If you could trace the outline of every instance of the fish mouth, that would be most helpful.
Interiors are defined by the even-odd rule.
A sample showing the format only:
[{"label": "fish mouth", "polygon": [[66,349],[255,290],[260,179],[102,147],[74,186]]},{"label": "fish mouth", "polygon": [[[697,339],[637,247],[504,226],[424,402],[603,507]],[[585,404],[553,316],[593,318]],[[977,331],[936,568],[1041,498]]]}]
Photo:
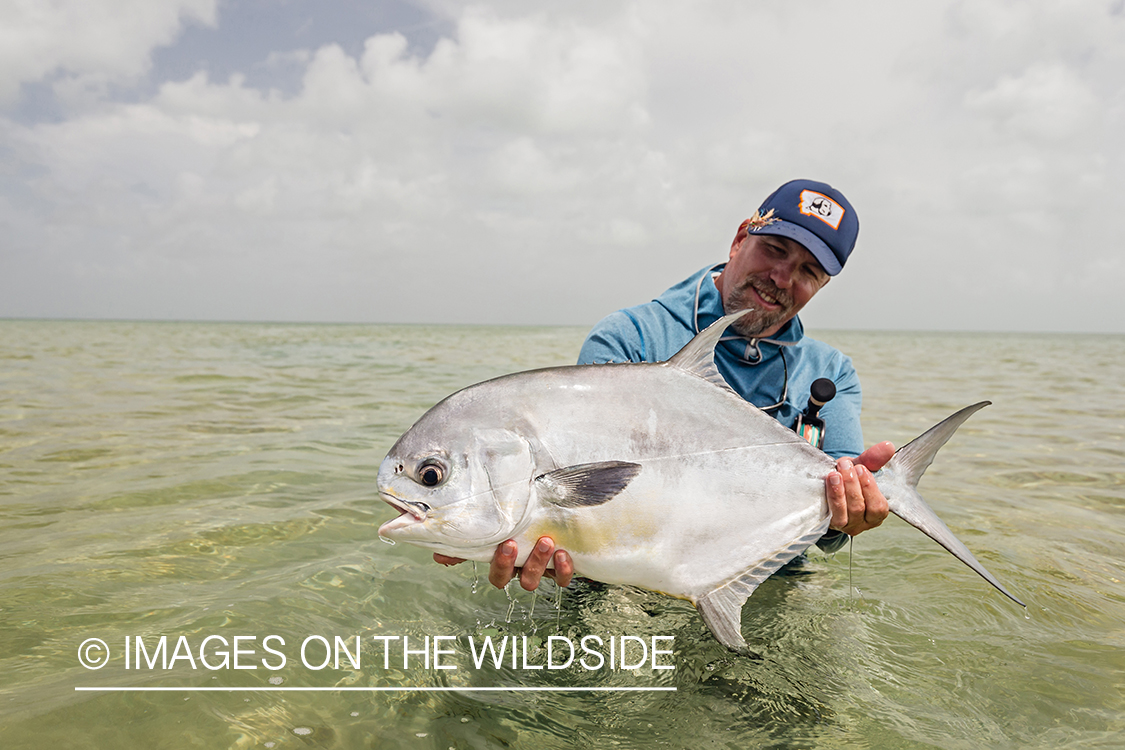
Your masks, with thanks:
[{"label": "fish mouth", "polygon": [[385,491],[379,491],[380,498],[400,512],[399,516],[381,525],[378,531],[379,536],[388,536],[402,529],[424,522],[430,509],[425,503],[408,501],[399,498]]}]

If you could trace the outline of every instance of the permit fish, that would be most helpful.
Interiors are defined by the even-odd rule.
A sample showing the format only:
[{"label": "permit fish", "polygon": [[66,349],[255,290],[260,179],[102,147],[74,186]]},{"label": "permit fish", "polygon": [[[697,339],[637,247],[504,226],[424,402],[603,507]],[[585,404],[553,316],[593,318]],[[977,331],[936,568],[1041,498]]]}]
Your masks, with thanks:
[{"label": "permit fish", "polygon": [[[741,608],[760,583],[819,539],[831,522],[823,483],[836,461],[733,392],[714,365],[714,349],[725,328],[744,314],[745,310],[726,316],[700,333],[667,362],[568,366],[521,372],[478,383],[452,394],[430,409],[394,444],[378,470],[379,496],[400,514],[380,527],[380,536],[468,560],[490,561],[498,544],[510,538],[518,543],[521,565],[540,536],[549,536],[572,556],[576,574],[603,582],[633,585],[692,602],[717,640],[734,651],[747,651],[741,631]],[[1022,607],[940,520],[915,488],[937,451],[969,416],[990,402],[980,402],[957,412],[896,452],[876,478],[892,512],[930,537]]]}]

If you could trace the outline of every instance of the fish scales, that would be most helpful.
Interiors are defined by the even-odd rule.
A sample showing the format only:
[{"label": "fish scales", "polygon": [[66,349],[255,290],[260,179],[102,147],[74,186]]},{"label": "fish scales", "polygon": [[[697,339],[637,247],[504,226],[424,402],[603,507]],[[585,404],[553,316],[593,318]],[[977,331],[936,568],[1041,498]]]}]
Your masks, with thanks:
[{"label": "fish scales", "polygon": [[[379,534],[456,557],[488,561],[499,543],[510,538],[518,542],[522,564],[539,536],[550,536],[572,555],[576,573],[596,580],[638,586],[692,601],[718,639],[733,650],[746,649],[739,628],[741,607],[759,583],[823,535],[830,520],[823,479],[836,462],[734,393],[713,366],[713,346],[737,313],[706,329],[668,362],[571,366],[517,373],[470,386],[438,403],[396,442],[381,465],[377,482],[381,496],[401,514],[381,527]],[[1018,603],[952,534],[914,490],[917,479],[957,426],[983,403],[961,411],[897,453],[877,479],[893,511],[930,536]]]}]

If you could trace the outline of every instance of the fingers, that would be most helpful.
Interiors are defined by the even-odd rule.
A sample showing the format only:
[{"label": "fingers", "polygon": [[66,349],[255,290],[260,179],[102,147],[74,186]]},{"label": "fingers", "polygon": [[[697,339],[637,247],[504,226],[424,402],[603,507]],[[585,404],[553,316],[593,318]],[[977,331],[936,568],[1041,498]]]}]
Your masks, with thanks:
[{"label": "fingers", "polygon": [[505,588],[514,575],[517,552],[517,544],[512,540],[508,540],[499,545],[490,564],[489,574],[488,578],[491,584],[497,588]]},{"label": "fingers", "polygon": [[851,535],[858,533],[855,522],[856,516],[863,518],[863,496],[856,469],[851,458],[842,458],[837,461],[836,471],[830,472],[827,478],[827,496],[831,513],[830,528],[842,531]]},{"label": "fingers", "polygon": [[433,556],[434,561],[440,564],[447,566],[455,565],[464,562],[466,559],[447,556],[439,553],[434,553]]},{"label": "fingers", "polygon": [[863,505],[862,527],[856,533],[878,527],[886,518],[889,513],[888,505],[886,500],[878,486],[872,473],[865,465],[857,465],[856,470],[862,491]]},{"label": "fingers", "polygon": [[838,465],[843,464],[844,468],[841,472],[844,479],[848,522],[845,528],[846,532],[853,536],[861,531],[864,517],[865,505],[865,499],[861,483],[861,478],[863,471],[863,466],[855,466],[854,460],[844,459]]},{"label": "fingers", "polygon": [[[830,527],[842,531],[852,536],[880,525],[889,513],[887,503],[867,465],[858,463],[859,459],[842,458],[837,461],[836,471],[830,472],[826,479],[826,494],[831,515]],[[868,460],[883,465],[893,454],[893,447],[888,443],[883,443],[865,452]]]},{"label": "fingers", "polygon": [[[569,585],[574,572],[573,562],[568,553],[563,550],[556,550],[554,541],[548,537],[541,537],[521,568],[516,568],[515,564],[518,554],[518,546],[514,540],[508,540],[498,546],[490,564],[488,580],[496,588],[504,589],[518,573],[521,587],[528,591],[536,590],[544,574],[549,575],[560,586],[565,587]],[[463,560],[435,553],[434,558],[436,562],[448,565],[463,562]],[[546,568],[553,558],[554,570]]]},{"label": "fingers", "polygon": [[548,537],[541,537],[523,565],[520,575],[520,586],[528,591],[536,590],[555,551],[554,541]]},{"label": "fingers", "polygon": [[831,529],[843,531],[848,521],[846,492],[843,482],[843,477],[839,471],[833,471],[826,476],[826,495],[831,516],[829,525]]},{"label": "fingers", "polygon": [[865,467],[872,472],[878,472],[892,458],[895,452],[894,445],[890,442],[883,442],[870,447],[854,459],[854,463]]},{"label": "fingers", "polygon": [[558,586],[563,587],[568,587],[574,572],[573,562],[566,550],[556,550],[554,557],[554,566],[553,571],[547,571],[555,581]]}]

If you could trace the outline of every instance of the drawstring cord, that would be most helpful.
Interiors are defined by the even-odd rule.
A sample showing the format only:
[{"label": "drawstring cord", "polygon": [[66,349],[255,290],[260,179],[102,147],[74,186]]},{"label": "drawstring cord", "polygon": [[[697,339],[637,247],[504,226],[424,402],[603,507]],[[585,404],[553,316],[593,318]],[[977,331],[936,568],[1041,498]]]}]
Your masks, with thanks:
[{"label": "drawstring cord", "polygon": [[[780,408],[786,401],[788,389],[788,370],[784,347],[796,345],[791,341],[782,341],[766,338],[748,338],[735,334],[728,334],[720,337],[719,343],[726,341],[746,341],[746,348],[738,360],[748,365],[754,366],[760,363],[763,357],[759,344],[764,342],[778,346],[783,365],[784,378],[783,389],[779,400],[774,404],[759,408],[763,411],[770,411]],[[700,274],[695,293],[693,325],[695,334],[700,333],[699,316],[699,308],[702,282],[709,272],[714,277],[716,269],[723,264],[715,264],[708,272]]]}]

